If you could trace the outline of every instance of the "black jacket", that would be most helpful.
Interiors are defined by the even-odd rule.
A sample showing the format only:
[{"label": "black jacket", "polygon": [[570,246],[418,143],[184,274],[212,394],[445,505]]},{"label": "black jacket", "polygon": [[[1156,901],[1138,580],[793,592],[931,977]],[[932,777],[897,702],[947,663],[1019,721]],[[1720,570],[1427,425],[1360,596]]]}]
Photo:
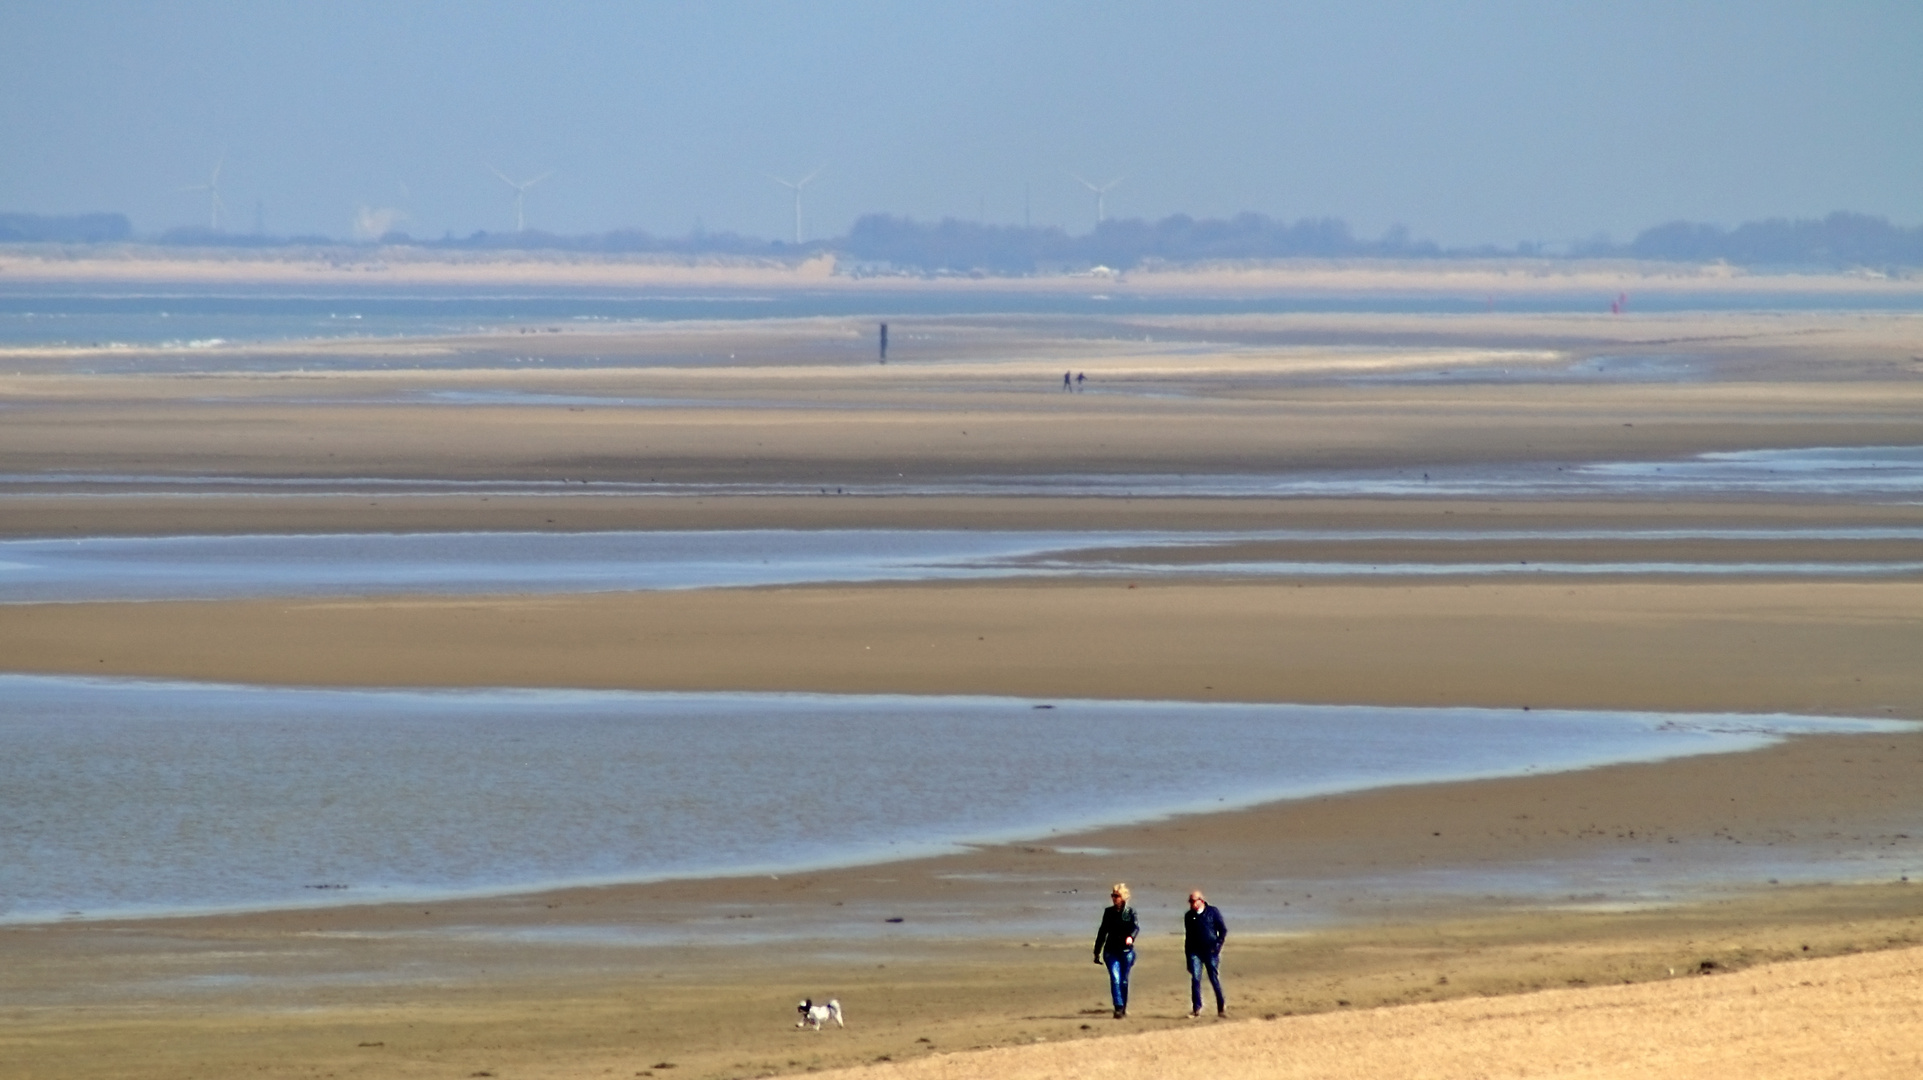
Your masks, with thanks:
[{"label": "black jacket", "polygon": [[1095,939],[1094,949],[1097,954],[1109,957],[1120,956],[1133,947],[1126,942],[1139,935],[1139,926],[1136,914],[1131,906],[1125,904],[1119,908],[1112,905],[1104,909],[1100,926]]},{"label": "black jacket", "polygon": [[1204,909],[1200,913],[1191,908],[1184,914],[1185,934],[1185,951],[1187,955],[1210,957],[1218,954],[1229,932],[1218,908],[1205,904]]}]

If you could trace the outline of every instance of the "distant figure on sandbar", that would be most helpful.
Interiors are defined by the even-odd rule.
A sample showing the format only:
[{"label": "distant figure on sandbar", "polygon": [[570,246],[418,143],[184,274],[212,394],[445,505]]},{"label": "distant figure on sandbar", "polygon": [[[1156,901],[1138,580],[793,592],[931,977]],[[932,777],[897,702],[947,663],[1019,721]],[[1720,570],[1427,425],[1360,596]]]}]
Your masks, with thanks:
[{"label": "distant figure on sandbar", "polygon": [[1203,1007],[1202,979],[1205,972],[1212,987],[1219,1017],[1226,1017],[1225,1000],[1219,976],[1220,953],[1227,936],[1227,928],[1219,910],[1208,904],[1201,890],[1193,890],[1189,895],[1189,910],[1184,914],[1185,934],[1185,953],[1191,979],[1191,1019],[1199,1018]]},{"label": "distant figure on sandbar", "polygon": [[1063,387],[1064,391],[1072,391],[1073,387],[1072,380],[1072,372],[1064,372]]},{"label": "distant figure on sandbar", "polygon": [[1085,373],[1077,373],[1075,380],[1076,389],[1079,393],[1084,387],[1086,379]]},{"label": "distant figure on sandbar", "polygon": [[879,361],[883,364],[887,362],[889,330],[887,322],[881,322],[879,326]]},{"label": "distant figure on sandbar", "polygon": [[1120,1020],[1126,1017],[1130,970],[1135,960],[1134,944],[1139,932],[1137,916],[1128,903],[1130,891],[1125,883],[1115,883],[1111,893],[1111,906],[1104,910],[1094,945],[1094,963],[1105,965],[1109,976],[1114,1019]]}]

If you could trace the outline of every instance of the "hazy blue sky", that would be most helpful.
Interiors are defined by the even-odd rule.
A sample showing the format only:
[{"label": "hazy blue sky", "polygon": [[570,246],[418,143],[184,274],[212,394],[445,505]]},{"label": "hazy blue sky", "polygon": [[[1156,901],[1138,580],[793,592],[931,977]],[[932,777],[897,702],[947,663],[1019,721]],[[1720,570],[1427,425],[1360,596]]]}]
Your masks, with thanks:
[{"label": "hazy blue sky", "polygon": [[6,0],[0,7],[0,211],[124,210],[142,231],[207,222],[206,196],[178,189],[204,181],[218,160],[229,228],[251,229],[258,201],[269,231],[349,234],[361,207],[390,211],[417,236],[513,228],[513,193],[487,169],[553,177],[527,193],[529,226],[568,233],[631,226],[677,235],[696,225],[778,237],[791,230],[788,194],[768,178],[824,168],[805,199],[809,235],[836,234],[862,211],[1021,222],[1027,197],[1035,222],[1087,229],[1094,199],[1066,174],[1125,179],[1109,196],[1110,216],[1340,215],[1370,236],[1397,221],[1446,244],[1628,235],[1675,217],[1721,223],[1849,209],[1923,222],[1923,2],[1603,2],[1081,3],[1077,2],[507,3]]}]

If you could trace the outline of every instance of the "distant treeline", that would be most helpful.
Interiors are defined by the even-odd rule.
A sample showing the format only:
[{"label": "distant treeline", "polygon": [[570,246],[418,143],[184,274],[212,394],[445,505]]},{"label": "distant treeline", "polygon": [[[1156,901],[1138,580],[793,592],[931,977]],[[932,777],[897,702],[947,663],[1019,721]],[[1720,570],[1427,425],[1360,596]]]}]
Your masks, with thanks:
[{"label": "distant treeline", "polygon": [[116,213],[97,213],[61,216],[20,213],[0,213],[0,242],[32,242],[87,243],[124,241],[132,237],[131,223],[125,215]]},{"label": "distant treeline", "polygon": [[[642,253],[766,255],[784,250],[785,244],[728,233],[693,232],[683,237],[662,237],[637,229],[620,229],[598,234],[565,235],[540,231],[498,232],[478,231],[466,237],[416,238],[403,231],[390,231],[372,242],[381,245],[464,251],[554,251],[611,254]],[[320,236],[281,237],[216,231],[199,225],[174,228],[152,238],[154,242],[168,246],[227,247],[338,246],[341,240]]]},{"label": "distant treeline", "polygon": [[[884,214],[861,216],[845,236],[795,245],[723,232],[696,231],[676,238],[630,229],[574,236],[531,231],[420,239],[395,231],[378,239],[383,245],[466,251],[535,250],[612,254],[779,256],[833,251],[859,272],[1027,274],[1105,266],[1124,271],[1150,264],[1298,258],[1423,258],[1508,257],[1619,258],[1728,263],[1752,268],[1923,268],[1923,226],[1904,229],[1881,217],[1839,212],[1818,220],[1771,219],[1727,228],[1679,221],[1647,229],[1625,245],[1599,240],[1563,245],[1451,248],[1415,238],[1401,225],[1374,239],[1356,236],[1344,220],[1311,217],[1289,223],[1251,212],[1220,220],[1176,215],[1152,222],[1139,219],[1108,220],[1082,236],[1058,228],[999,225],[955,219],[927,222]],[[126,216],[118,214],[60,216],[0,213],[0,242],[96,243],[136,239]],[[147,239],[164,245],[243,247],[336,245],[340,241],[318,236],[280,238],[185,226]]]},{"label": "distant treeline", "polygon": [[1401,225],[1374,239],[1357,237],[1346,223],[1334,218],[1302,219],[1290,224],[1250,212],[1228,219],[1196,219],[1182,214],[1156,221],[1108,220],[1086,235],[1072,236],[1060,229],[989,225],[952,219],[930,224],[881,214],[858,218],[847,236],[824,245],[855,259],[924,271],[1022,272],[1099,264],[1122,270],[1157,261],[1173,263],[1313,257],[1326,258],[1539,257],[1620,258],[1727,263],[1753,267],[1890,268],[1923,266],[1923,226],[1903,229],[1880,217],[1838,212],[1820,220],[1769,220],[1728,228],[1679,221],[1646,230],[1625,245],[1599,240],[1557,247],[1535,244],[1449,248],[1415,238]]},{"label": "distant treeline", "polygon": [[1411,241],[1406,230],[1394,230],[1379,240],[1356,239],[1346,222],[1331,218],[1305,219],[1289,224],[1251,212],[1225,220],[1176,215],[1154,222],[1132,219],[1103,221],[1090,233],[1076,237],[1061,229],[994,225],[951,219],[932,224],[881,214],[860,217],[846,236],[832,244],[835,250],[859,261],[922,270],[1021,272],[1100,265],[1124,270],[1153,261],[1184,262],[1302,257],[1430,256],[1442,253],[1433,243]]},{"label": "distant treeline", "polygon": [[699,230],[680,237],[658,236],[639,229],[621,229],[598,234],[560,235],[531,230],[515,233],[476,232],[465,238],[449,236],[436,240],[417,240],[401,233],[390,233],[382,238],[382,243],[399,243],[454,250],[550,250],[618,254],[627,253],[763,255],[792,246],[728,232],[715,233]]},{"label": "distant treeline", "polygon": [[1746,223],[1728,231],[1711,225],[1675,222],[1645,230],[1618,253],[1636,258],[1704,262],[1720,260],[1739,265],[1851,267],[1923,266],[1923,226],[1906,229],[1893,225],[1883,217],[1837,212],[1817,221],[1776,219]]}]

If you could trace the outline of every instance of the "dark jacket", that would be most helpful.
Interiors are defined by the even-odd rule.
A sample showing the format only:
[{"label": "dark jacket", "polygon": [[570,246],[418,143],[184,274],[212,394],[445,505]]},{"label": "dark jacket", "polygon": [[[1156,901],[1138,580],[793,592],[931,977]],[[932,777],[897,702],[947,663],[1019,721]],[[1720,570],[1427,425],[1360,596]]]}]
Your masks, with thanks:
[{"label": "dark jacket", "polygon": [[1094,944],[1095,952],[1106,957],[1120,956],[1133,947],[1126,942],[1139,935],[1139,926],[1136,914],[1131,906],[1125,904],[1119,908],[1112,905],[1104,909],[1100,926]]},{"label": "dark jacket", "polygon": [[1187,955],[1210,957],[1219,954],[1228,932],[1226,925],[1218,909],[1212,905],[1205,904],[1204,908],[1200,913],[1191,908],[1184,914],[1185,934],[1185,951]]}]

